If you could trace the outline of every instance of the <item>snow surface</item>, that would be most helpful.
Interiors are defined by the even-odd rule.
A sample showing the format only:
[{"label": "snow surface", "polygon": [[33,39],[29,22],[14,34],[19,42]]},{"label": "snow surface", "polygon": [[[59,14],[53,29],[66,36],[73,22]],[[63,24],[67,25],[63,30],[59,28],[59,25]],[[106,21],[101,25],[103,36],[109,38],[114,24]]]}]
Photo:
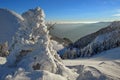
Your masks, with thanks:
[{"label": "snow surface", "polygon": [[21,15],[18,14],[13,11],[6,9],[1,9],[0,7],[0,43],[2,43],[8,41],[10,43],[12,40],[12,38],[18,29],[21,25],[20,23],[23,21],[23,17],[22,19]]},{"label": "snow surface", "polygon": [[118,48],[113,49],[106,51],[105,51],[97,55],[90,58],[77,59],[73,60],[65,60],[63,61],[65,65],[77,72],[77,73],[81,75],[79,79],[77,80],[120,80],[120,47]]},{"label": "snow surface", "polygon": [[[75,59],[69,60],[63,60],[64,64],[72,70],[78,73],[79,75],[79,77],[75,80],[119,80],[120,78],[120,47],[118,48],[117,48],[103,52],[97,55],[90,58]],[[64,77],[59,75],[56,75],[47,71],[40,71],[29,73],[31,72],[24,72],[24,70],[20,69],[18,69],[16,73],[18,75],[14,75],[14,77],[13,77],[10,75],[7,76],[7,78],[11,78],[11,80],[20,80],[18,79],[30,80],[30,78],[33,80],[38,80],[36,79],[42,80],[42,79],[47,80],[68,80]],[[1,59],[3,63],[7,60],[5,58],[1,58],[0,56],[0,61]],[[23,77],[23,75],[25,76],[29,75],[30,77]],[[43,76],[42,75],[44,76],[40,79],[39,78],[39,76]]]}]

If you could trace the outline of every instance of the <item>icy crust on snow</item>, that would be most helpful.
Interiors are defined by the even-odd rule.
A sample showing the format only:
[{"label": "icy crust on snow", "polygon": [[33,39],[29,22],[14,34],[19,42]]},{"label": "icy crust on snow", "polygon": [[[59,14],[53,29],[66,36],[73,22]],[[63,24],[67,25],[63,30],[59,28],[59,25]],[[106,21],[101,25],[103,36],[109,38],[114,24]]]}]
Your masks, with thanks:
[{"label": "icy crust on snow", "polygon": [[[4,79],[6,76],[7,80],[16,80],[20,78],[20,79],[24,79],[25,77],[25,80],[32,80],[32,78],[29,79],[29,76],[26,76],[26,72],[29,72],[31,76],[32,74],[33,76],[34,74],[35,76],[37,70],[40,74],[42,70],[45,74],[44,76],[44,80],[48,80],[47,77],[52,80],[58,80],[57,77],[61,79],[64,77],[66,78],[63,80],[70,79],[74,80],[77,76],[77,74],[66,67],[63,64],[59,56],[53,48],[53,46],[49,38],[48,32],[44,22],[44,18],[45,16],[43,10],[40,8],[34,8],[36,9],[31,9],[28,11],[22,14],[22,16],[24,20],[21,27],[19,29],[13,39],[12,45],[11,48],[11,52],[9,56],[7,57],[7,61],[5,65],[3,65],[3,66],[0,70],[4,70],[0,72],[0,78],[3,79]],[[17,74],[16,71],[19,67],[20,68],[25,71],[19,74],[19,71]],[[5,70],[3,69],[8,69],[8,71]],[[11,74],[9,75],[7,77],[7,74]],[[48,73],[46,72],[43,71],[48,71]],[[55,74],[55,77],[50,77],[53,76],[54,76]],[[60,76],[64,76],[62,77]],[[35,71],[35,74],[34,73]]]},{"label": "icy crust on snow", "polygon": [[4,42],[8,41],[9,43],[10,44],[12,40],[12,38],[18,29],[21,25],[21,23],[24,19],[21,17],[22,16],[18,14],[13,11],[6,9],[1,9],[0,7],[0,43],[4,43]]}]

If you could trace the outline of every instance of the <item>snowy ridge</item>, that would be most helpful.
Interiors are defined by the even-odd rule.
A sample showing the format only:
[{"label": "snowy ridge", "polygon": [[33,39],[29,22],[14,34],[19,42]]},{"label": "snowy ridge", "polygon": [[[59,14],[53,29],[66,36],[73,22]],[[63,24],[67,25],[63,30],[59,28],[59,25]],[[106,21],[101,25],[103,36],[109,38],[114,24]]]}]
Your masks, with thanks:
[{"label": "snowy ridge", "polygon": [[120,22],[119,21],[117,22],[113,22],[109,27],[105,28],[109,30],[105,32],[107,33],[101,34],[95,38],[92,42],[85,47],[86,48],[81,49],[81,56],[91,56],[97,53],[99,53],[103,51],[108,50],[112,48],[115,48],[120,46],[120,36],[119,38],[120,34]]},{"label": "snowy ridge", "polygon": [[11,14],[12,15],[18,17],[16,18],[20,20],[24,20],[24,18],[22,16],[11,10],[7,9],[0,8],[0,11],[4,11],[2,12],[3,15],[3,12],[6,12]]},{"label": "snowy ridge", "polygon": [[21,23],[24,19],[21,17],[22,16],[18,14],[13,11],[6,9],[1,9],[0,7],[0,43],[4,43],[4,42],[8,41],[9,45],[11,43],[12,39],[12,38],[15,34],[18,29],[21,25]]},{"label": "snowy ridge", "polygon": [[81,56],[92,56],[96,54],[97,53],[99,53],[103,51],[118,47],[120,46],[120,36],[119,38],[120,34],[120,30],[116,31],[113,31],[109,33],[107,33],[103,35],[101,35],[95,38],[95,40],[86,47],[82,49],[81,50]]}]

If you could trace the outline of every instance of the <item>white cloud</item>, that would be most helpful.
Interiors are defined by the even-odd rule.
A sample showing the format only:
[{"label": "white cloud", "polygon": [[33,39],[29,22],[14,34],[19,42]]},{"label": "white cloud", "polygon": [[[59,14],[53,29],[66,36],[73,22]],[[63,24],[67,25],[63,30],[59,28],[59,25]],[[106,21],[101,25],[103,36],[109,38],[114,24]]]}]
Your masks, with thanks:
[{"label": "white cloud", "polygon": [[117,9],[117,12],[120,12],[120,9]]},{"label": "white cloud", "polygon": [[111,15],[115,17],[120,17],[120,9],[116,9],[115,13],[116,11],[116,14]]},{"label": "white cloud", "polygon": [[115,14],[112,16],[119,17],[120,17],[120,13],[116,14]]}]

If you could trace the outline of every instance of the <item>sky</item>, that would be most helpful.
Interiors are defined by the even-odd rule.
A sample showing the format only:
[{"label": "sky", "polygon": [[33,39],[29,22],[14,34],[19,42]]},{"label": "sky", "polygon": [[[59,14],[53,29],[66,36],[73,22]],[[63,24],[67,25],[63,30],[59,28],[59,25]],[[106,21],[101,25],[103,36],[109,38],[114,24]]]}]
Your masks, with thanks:
[{"label": "sky", "polygon": [[65,22],[88,22],[105,21],[109,21],[120,20],[120,0],[0,0],[0,8],[7,8],[16,12],[20,14],[21,14],[29,9],[31,9],[39,6],[40,7],[43,9],[46,15],[46,20],[49,22],[62,22],[60,23]]}]

